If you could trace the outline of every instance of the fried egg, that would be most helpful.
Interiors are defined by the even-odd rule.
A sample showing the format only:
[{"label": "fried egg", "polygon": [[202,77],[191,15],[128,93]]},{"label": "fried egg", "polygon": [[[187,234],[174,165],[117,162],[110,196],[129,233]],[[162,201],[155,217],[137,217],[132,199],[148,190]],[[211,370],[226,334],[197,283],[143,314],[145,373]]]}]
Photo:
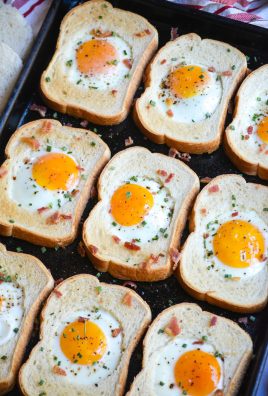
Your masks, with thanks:
[{"label": "fried egg", "polygon": [[[13,282],[4,280],[0,285],[0,346],[8,343],[8,341],[14,337],[18,332],[22,321],[23,313],[23,291]],[[0,277],[2,279],[7,279],[10,277]]]},{"label": "fried egg", "polygon": [[231,278],[238,280],[242,277],[249,277],[254,275],[263,269],[267,261],[268,233],[267,226],[261,218],[254,211],[246,212],[240,212],[236,210],[232,212],[226,213],[218,217],[207,223],[203,234],[204,250],[204,255],[208,265],[208,269],[216,271],[227,279]]},{"label": "fried egg", "polygon": [[132,66],[132,52],[131,48],[125,40],[114,32],[103,32],[99,29],[91,29],[93,30],[82,32],[77,32],[72,41],[66,43],[63,55],[63,62],[64,72],[69,82],[78,86],[85,90],[95,89],[102,90],[106,90],[115,87],[123,80],[129,78],[129,73]]},{"label": "fried egg", "polygon": [[151,373],[153,373],[153,387],[155,396],[177,396],[181,395],[198,396],[208,396],[213,395],[216,390],[222,390],[223,386],[224,367],[219,353],[213,346],[207,343],[197,345],[193,343],[197,340],[189,339],[175,338],[156,351],[154,355],[154,359],[151,359]]},{"label": "fried egg", "polygon": [[17,202],[18,206],[25,208],[30,211],[35,211],[41,207],[47,207],[56,210],[63,206],[67,202],[72,200],[72,194],[79,183],[80,177],[79,167],[73,156],[68,152],[48,146],[50,151],[41,149],[37,151],[32,151],[28,160],[23,162],[20,160],[14,160],[14,164],[12,168],[12,177],[9,184],[9,195],[11,199]]},{"label": "fried egg", "polygon": [[109,208],[107,208],[107,218],[106,225],[109,233],[116,236],[122,240],[131,242],[142,243],[150,242],[162,238],[168,238],[169,232],[169,227],[174,208],[174,201],[168,189],[155,180],[144,177],[133,176],[120,185],[114,190],[109,198]]},{"label": "fried egg", "polygon": [[159,88],[155,100],[161,111],[166,116],[172,113],[172,119],[177,122],[186,123],[199,122],[211,117],[220,102],[222,94],[222,84],[220,79],[215,72],[208,71],[208,67],[201,65],[195,65],[180,63],[173,67],[168,74],[162,80]]},{"label": "fried egg", "polygon": [[51,349],[52,354],[50,358],[52,366],[58,365],[61,369],[65,370],[67,378],[71,382],[87,385],[97,383],[111,374],[116,368],[120,360],[122,352],[122,343],[123,337],[121,332],[113,337],[113,330],[122,329],[118,320],[107,311],[97,308],[90,311],[79,311],[68,314],[57,330],[53,338]]}]

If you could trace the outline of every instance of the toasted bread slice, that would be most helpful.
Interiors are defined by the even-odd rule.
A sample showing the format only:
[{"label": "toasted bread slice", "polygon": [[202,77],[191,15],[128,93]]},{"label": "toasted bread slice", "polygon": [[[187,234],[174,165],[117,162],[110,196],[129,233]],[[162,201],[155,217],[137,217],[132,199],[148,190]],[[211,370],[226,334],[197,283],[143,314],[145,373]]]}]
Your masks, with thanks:
[{"label": "toasted bread slice", "polygon": [[236,104],[233,121],[226,129],[224,139],[224,143],[227,154],[231,160],[240,171],[250,175],[257,175],[261,178],[268,179],[268,111],[268,65],[265,65],[250,73],[243,82],[237,93],[236,100]]},{"label": "toasted bread slice", "polygon": [[202,190],[196,200],[191,217],[190,228],[192,232],[186,241],[182,251],[180,263],[177,274],[183,287],[194,297],[233,311],[242,312],[254,312],[263,308],[267,304],[268,290],[267,253],[268,243],[267,233],[268,215],[267,203],[268,193],[268,187],[258,184],[248,183],[239,175],[223,175],[215,178]]},{"label": "toasted bread slice", "polygon": [[[127,396],[164,395],[190,394],[189,381],[192,389],[198,387],[200,393],[205,384],[206,389],[211,380],[210,376],[214,373],[213,384],[215,388],[211,394],[215,395],[233,396],[237,395],[241,381],[252,356],[253,344],[248,334],[232,321],[223,317],[214,315],[201,309],[197,304],[183,303],[171,307],[160,313],[149,328],[143,343],[143,357],[142,370],[135,379]],[[210,365],[212,371],[208,375],[198,360],[199,350],[206,352],[212,355],[210,359],[215,362],[215,357],[220,367],[220,381],[216,383],[217,375]],[[179,382],[180,388],[176,383],[173,372],[177,360],[188,351],[189,360],[184,364],[184,374]],[[191,361],[191,351],[196,351],[197,355],[192,354],[192,358],[195,357],[196,361]],[[198,373],[202,375],[198,380]],[[204,356],[203,364],[206,360]]]},{"label": "toasted bread slice", "polygon": [[115,155],[105,168],[100,177],[98,183],[99,202],[91,212],[83,227],[83,239],[88,256],[96,268],[100,271],[108,271],[116,278],[146,281],[155,281],[166,278],[171,275],[173,266],[177,264],[180,237],[186,221],[188,212],[199,189],[199,181],[197,176],[189,167],[179,160],[157,153],[153,154],[145,148],[139,147],[135,147],[124,150]]},{"label": "toasted bread slice", "polygon": [[125,119],[128,113],[136,90],[140,82],[144,69],[157,47],[158,43],[158,34],[155,28],[144,18],[136,14],[115,8],[108,2],[100,0],[92,0],[73,8],[65,17],[62,22],[55,54],[41,78],[41,88],[44,98],[48,105],[58,111],[78,117],[84,118],[97,124],[106,125],[118,124]]},{"label": "toasted bread slice", "polygon": [[7,251],[4,245],[0,244],[0,330],[0,357],[1,361],[0,368],[0,394],[2,395],[11,390],[15,383],[17,374],[25,351],[25,348],[32,333],[33,324],[38,311],[41,304],[53,287],[54,282],[50,273],[38,259],[28,254],[16,253]]},{"label": "toasted bread slice", "polygon": [[[32,351],[28,360],[21,368],[19,379],[21,389],[24,395],[32,396],[44,391],[46,395],[62,396],[73,395],[93,395],[119,396],[123,395],[130,357],[135,347],[151,319],[151,312],[149,307],[138,294],[125,287],[100,283],[96,277],[86,274],[82,274],[70,278],[61,283],[50,296],[41,314],[41,320],[40,341]],[[76,336],[80,321],[85,335],[83,339],[86,344],[79,349],[79,339],[76,337],[71,345],[70,337]],[[93,366],[84,361],[79,365],[79,359],[85,358],[86,353],[89,359],[96,349],[98,356]],[[68,350],[64,346],[64,339],[69,344],[69,351],[74,351],[78,352],[75,360],[67,358],[65,354]],[[99,334],[94,326],[90,334],[92,341],[96,345],[90,346],[86,340],[92,323],[99,328]],[[96,338],[103,332],[104,334],[98,350],[96,344]],[[103,354],[101,344],[107,342],[107,346]],[[65,328],[66,324],[72,326],[71,333]]]},{"label": "toasted bread slice", "polygon": [[85,206],[89,198],[92,185],[99,172],[110,157],[110,151],[107,145],[94,133],[83,129],[77,129],[61,125],[59,121],[42,119],[25,124],[14,133],[8,143],[5,152],[7,159],[0,168],[0,205],[2,209],[0,216],[0,234],[6,236],[12,236],[49,247],[62,246],[72,243],[77,233],[78,225]]},{"label": "toasted bread slice", "polygon": [[225,43],[209,39],[202,39],[193,32],[179,37],[161,48],[147,69],[145,81],[146,90],[136,102],[134,110],[134,118],[141,131],[153,141],[160,144],[166,144],[182,151],[199,154],[206,152],[214,152],[219,146],[223,130],[228,105],[233,93],[241,80],[245,75],[247,68],[246,56],[235,48]]}]

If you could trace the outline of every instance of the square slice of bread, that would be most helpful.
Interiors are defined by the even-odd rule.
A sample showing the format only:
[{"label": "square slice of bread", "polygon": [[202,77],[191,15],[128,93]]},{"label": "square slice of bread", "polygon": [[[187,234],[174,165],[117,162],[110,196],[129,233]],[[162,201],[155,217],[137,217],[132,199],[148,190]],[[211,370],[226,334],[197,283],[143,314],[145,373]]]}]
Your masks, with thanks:
[{"label": "square slice of bread", "polygon": [[[102,172],[98,182],[99,203],[92,210],[83,226],[83,239],[87,253],[94,266],[100,271],[108,271],[116,278],[144,281],[155,281],[166,278],[171,275],[173,267],[177,265],[178,255],[177,250],[188,213],[195,197],[199,190],[199,180],[197,176],[189,167],[179,160],[157,153],[153,153],[142,147],[134,147],[122,151],[115,155]],[[121,198],[117,195],[122,189],[126,189],[126,196]],[[115,210],[111,213],[112,199],[114,200]],[[147,197],[143,203],[143,194]],[[127,191],[130,184],[131,190]]]},{"label": "square slice of bread", "polygon": [[35,318],[41,304],[53,287],[54,283],[53,279],[50,273],[42,263],[38,259],[33,256],[26,254],[7,251],[4,245],[0,244],[0,327],[1,331],[0,336],[0,394],[2,395],[10,391],[15,384],[16,378],[28,341],[31,336]]},{"label": "square slice of bread", "polygon": [[[222,383],[219,388],[210,394],[222,396],[234,396],[238,394],[239,387],[251,358],[253,346],[250,336],[234,322],[221,316],[217,316],[209,312],[203,311],[198,305],[189,303],[181,303],[167,309],[160,313],[150,326],[143,343],[143,354],[142,371],[138,374],[126,396],[149,396],[187,394],[191,394],[176,385],[173,372],[175,361],[169,356],[166,348],[169,344],[178,353],[174,353],[174,357],[176,361],[183,352],[199,349],[204,351],[207,344],[211,347],[211,353],[221,361],[221,367]],[[165,380],[170,369],[172,372],[168,378],[171,382]],[[189,367],[189,363],[185,365],[185,372]],[[211,380],[207,376],[205,382]],[[161,374],[160,374],[161,365],[163,365]],[[202,364],[196,367],[202,367]]]},{"label": "square slice of bread", "polygon": [[76,7],[69,12],[62,21],[55,54],[41,78],[41,88],[44,99],[53,109],[103,125],[117,124],[125,119],[129,111],[136,90],[140,82],[144,69],[157,47],[158,43],[158,34],[155,28],[144,18],[136,14],[115,8],[108,2],[100,0],[92,0]]},{"label": "square slice of bread", "polygon": [[[7,144],[5,152],[7,158],[0,168],[0,205],[2,209],[0,215],[0,234],[6,236],[13,236],[33,243],[50,247],[69,245],[76,236],[79,222],[90,195],[91,188],[97,176],[110,157],[110,151],[107,145],[93,132],[64,126],[59,122],[54,120],[42,119],[25,124],[14,133]],[[61,158],[55,161],[45,162],[41,167],[37,167],[34,176],[33,171],[36,163],[41,163],[45,157],[51,158],[55,155]],[[60,188],[62,179],[69,177],[67,183],[72,182],[72,177],[76,178],[77,182],[75,188],[67,186]],[[68,162],[74,165],[69,166]]]},{"label": "square slice of bread", "polygon": [[166,144],[181,151],[198,154],[206,152],[213,152],[218,148],[221,141],[228,104],[234,92],[247,70],[247,64],[245,55],[235,48],[225,43],[209,39],[203,39],[193,32],[182,36],[170,42],[160,49],[147,69],[145,81],[146,90],[136,102],[134,110],[134,118],[141,131],[153,141],[160,144]]},{"label": "square slice of bread", "polygon": [[[137,293],[125,287],[100,283],[96,277],[84,273],[67,279],[60,284],[50,296],[41,314],[41,321],[40,340],[31,353],[29,358],[21,369],[19,378],[20,388],[25,396],[34,396],[43,392],[47,395],[59,396],[76,395],[84,396],[89,395],[121,396],[124,392],[130,358],[135,347],[151,320],[151,312],[149,307]],[[61,326],[72,321],[71,316],[84,320],[85,326],[88,326],[89,316],[100,327],[100,331],[104,332],[108,347],[101,359],[96,361],[94,371],[99,377],[93,381],[88,373],[83,379],[75,376],[76,371],[79,366],[59,354],[64,354],[55,348],[61,333]],[[106,373],[98,373],[109,354],[113,359],[119,350],[119,357],[113,369],[107,362],[105,366]],[[116,329],[110,326],[105,330],[101,316],[107,318],[106,323],[111,317],[118,322],[120,327]],[[61,361],[59,370],[52,369],[56,365],[55,354]],[[122,337],[114,351],[112,344],[117,341],[117,337]],[[112,333],[112,340],[110,340],[107,331]],[[92,333],[93,341],[98,334]],[[81,370],[87,368],[87,366],[81,366]],[[42,383],[40,387],[40,379],[42,379]],[[83,318],[80,317],[83,311]]]},{"label": "square slice of bread", "polygon": [[241,85],[236,96],[236,105],[232,122],[226,129],[224,139],[225,150],[230,159],[240,171],[250,175],[257,175],[261,178],[268,179],[268,111],[268,65],[264,65],[259,68],[248,75]]},{"label": "square slice of bread", "polygon": [[261,310],[266,305],[268,297],[268,279],[267,258],[268,240],[267,236],[268,216],[267,206],[268,198],[268,187],[259,184],[247,183],[241,176],[229,174],[216,177],[201,191],[197,198],[191,215],[190,228],[191,232],[182,249],[180,263],[177,269],[177,274],[181,284],[194,297],[233,311],[248,313]]}]

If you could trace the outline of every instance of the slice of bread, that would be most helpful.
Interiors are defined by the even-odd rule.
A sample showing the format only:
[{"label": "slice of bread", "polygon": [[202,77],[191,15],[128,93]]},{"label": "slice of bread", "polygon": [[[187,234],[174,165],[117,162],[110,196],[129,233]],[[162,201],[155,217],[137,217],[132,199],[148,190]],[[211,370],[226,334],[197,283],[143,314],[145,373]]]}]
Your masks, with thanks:
[{"label": "slice of bread", "polygon": [[264,65],[251,73],[248,76],[243,82],[237,93],[236,100],[236,104],[233,121],[226,129],[224,139],[224,143],[227,155],[239,170],[250,175],[257,175],[261,178],[268,180],[268,100],[268,65]]},{"label": "slice of bread", "polygon": [[103,125],[117,124],[125,119],[129,111],[136,90],[140,82],[144,69],[157,47],[158,43],[158,34],[155,28],[144,18],[136,14],[115,8],[108,2],[101,0],[92,0],[73,8],[63,19],[61,26],[55,54],[41,78],[41,89],[45,100],[49,106],[58,111],[86,119],[95,123]]},{"label": "slice of bread", "polygon": [[190,226],[191,233],[186,241],[181,254],[181,258],[177,273],[182,286],[194,297],[233,311],[242,312],[254,312],[260,310],[266,305],[268,296],[268,279],[267,262],[268,236],[267,232],[268,218],[267,200],[268,196],[268,187],[258,184],[248,183],[239,175],[223,175],[215,178],[202,190],[196,200],[191,217]]},{"label": "slice of bread", "polygon": [[[135,347],[151,320],[151,312],[149,307],[138,294],[125,287],[100,283],[96,277],[86,274],[82,274],[70,278],[61,283],[50,296],[41,314],[41,320],[40,341],[32,351],[27,362],[22,366],[19,377],[20,387],[24,395],[31,396],[42,394],[57,396],[78,395],[94,395],[119,396],[123,395],[131,355]],[[78,328],[77,320],[83,323],[86,340],[89,324],[92,320],[99,328],[100,333],[104,332],[104,338],[108,347],[100,359],[100,353],[93,366],[86,363],[79,364],[79,360],[86,356],[86,349],[82,352],[83,356],[79,353],[76,360],[66,358],[65,354],[66,350],[63,344],[59,344],[60,333],[69,344],[69,334],[64,326],[69,323],[72,327],[71,331],[75,336]],[[78,341],[69,346],[71,351],[79,351],[78,347],[79,339],[75,337]],[[91,331],[92,343],[95,341],[96,331]],[[83,376],[86,369],[94,371]],[[101,372],[102,365],[105,368],[106,372]],[[96,344],[91,352],[95,354]],[[109,358],[118,360],[113,363]]]},{"label": "slice of bread", "polygon": [[199,189],[199,180],[197,176],[189,167],[179,160],[157,153],[152,154],[149,150],[142,147],[134,147],[122,151],[115,155],[102,172],[98,182],[99,201],[90,214],[83,227],[83,239],[88,256],[96,268],[100,271],[108,271],[115,277],[122,279],[130,279],[142,281],[155,281],[166,278],[171,275],[173,267],[177,264],[178,256],[177,250],[188,212]]},{"label": "slice of bread", "polygon": [[27,254],[8,252],[4,245],[0,244],[0,347],[0,394],[2,395],[11,390],[15,383],[17,374],[29,339],[32,333],[35,318],[41,304],[53,287],[54,282],[50,273],[42,263],[36,258]]},{"label": "slice of bread", "polygon": [[[13,49],[17,53],[20,58],[25,59],[30,48],[33,40],[33,35],[31,27],[26,20],[20,13],[16,8],[6,4],[3,4],[0,8],[0,42],[3,42]],[[9,65],[12,64],[9,58]],[[2,55],[1,57],[1,63],[2,61]]]},{"label": "slice of bread", "polygon": [[[211,375],[216,374],[211,364],[211,373],[207,375],[206,371],[198,361],[191,362],[193,368],[187,360],[184,366],[185,372],[180,387],[176,385],[173,371],[177,359],[186,352],[193,351],[200,349],[212,354],[212,360],[216,357],[221,369],[221,378],[214,392],[209,394],[217,396],[234,396],[238,394],[240,384],[252,356],[253,344],[248,334],[232,321],[223,317],[214,315],[201,309],[197,304],[183,303],[171,307],[165,310],[154,320],[147,333],[143,345],[143,355],[142,370],[135,379],[127,396],[162,395],[191,395],[188,381],[188,388],[182,388],[187,378],[185,373],[187,372],[192,385],[196,388],[195,381],[203,386],[209,382]],[[205,375],[199,379],[188,371],[192,368],[202,374],[203,369]],[[206,360],[202,361],[205,365]]]},{"label": "slice of bread", "polygon": [[7,45],[1,42],[0,43],[0,51],[1,55],[0,70],[0,116],[7,103],[13,88],[19,75],[22,68],[22,62],[19,56]]},{"label": "slice of bread", "polygon": [[5,152],[7,159],[0,168],[0,205],[2,209],[0,215],[0,234],[6,236],[12,236],[48,247],[64,246],[72,242],[76,236],[79,222],[90,195],[91,188],[97,175],[110,157],[110,149],[94,132],[63,126],[59,122],[54,120],[43,119],[34,121],[24,125],[13,134],[8,143]]},{"label": "slice of bread", "polygon": [[209,39],[201,39],[196,33],[189,33],[167,43],[157,54],[147,69],[145,80],[146,90],[136,102],[134,110],[134,119],[141,131],[153,141],[159,144],[166,144],[182,151],[199,154],[206,152],[214,152],[219,146],[223,130],[228,105],[233,93],[241,80],[245,75],[247,68],[246,56],[235,48],[225,43]]}]

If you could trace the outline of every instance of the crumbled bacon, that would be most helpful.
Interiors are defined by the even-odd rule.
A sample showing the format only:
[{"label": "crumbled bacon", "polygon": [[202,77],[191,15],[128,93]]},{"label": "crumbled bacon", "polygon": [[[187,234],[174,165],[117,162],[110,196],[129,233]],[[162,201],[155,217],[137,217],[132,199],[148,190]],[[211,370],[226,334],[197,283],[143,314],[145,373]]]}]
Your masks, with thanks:
[{"label": "crumbled bacon", "polygon": [[35,104],[34,102],[30,107],[31,112],[32,111],[34,111],[38,112],[41,117],[45,117],[47,110],[48,109],[44,106]]},{"label": "crumbled bacon", "polygon": [[211,72],[215,72],[216,71],[215,67],[212,66],[208,68],[208,71]]},{"label": "crumbled bacon", "polygon": [[206,239],[208,238],[209,234],[207,233],[203,233],[203,238]]},{"label": "crumbled bacon", "polygon": [[37,212],[40,214],[50,209],[48,208],[50,207],[41,207],[37,209]]},{"label": "crumbled bacon", "polygon": [[49,224],[56,224],[60,222],[60,213],[57,211],[55,212],[50,216],[47,218],[46,223]]},{"label": "crumbled bacon", "polygon": [[132,296],[130,292],[127,292],[124,296],[122,300],[122,303],[128,306],[132,306]]},{"label": "crumbled bacon", "polygon": [[96,254],[98,252],[98,248],[97,247],[93,245],[89,245],[89,250],[92,254]]},{"label": "crumbled bacon", "polygon": [[126,139],[125,140],[125,146],[127,147],[133,144],[133,141],[131,137],[130,136]]},{"label": "crumbled bacon", "polygon": [[157,174],[161,176],[166,177],[168,173],[164,170],[162,170],[158,169],[156,172]]},{"label": "crumbled bacon", "polygon": [[88,319],[88,318],[81,316],[78,317],[78,322],[83,323],[85,323]]},{"label": "crumbled bacon", "polygon": [[121,332],[123,330],[120,328],[116,328],[112,330],[111,333],[113,338],[117,337]]},{"label": "crumbled bacon", "polygon": [[81,171],[82,173],[85,169],[84,168],[78,165],[77,168],[77,170]]},{"label": "crumbled bacon", "polygon": [[33,150],[37,150],[40,146],[40,144],[37,139],[33,137],[29,137],[23,136],[20,140],[24,143],[28,144]]},{"label": "crumbled bacon", "polygon": [[146,36],[146,35],[150,35],[151,33],[152,32],[148,29],[146,29],[142,31],[134,34],[135,36],[140,38]]},{"label": "crumbled bacon", "polygon": [[116,96],[116,95],[118,91],[114,89],[111,91],[111,94],[114,96]]},{"label": "crumbled bacon", "polygon": [[179,249],[174,248],[170,248],[169,252],[172,263],[173,262],[175,266],[175,269],[178,264],[181,256],[181,255],[179,251],[177,250]]},{"label": "crumbled bacon", "polygon": [[72,214],[61,214],[60,217],[60,219],[65,220],[71,220],[72,218]]},{"label": "crumbled bacon", "polygon": [[212,179],[211,177],[203,177],[205,178],[201,178],[200,181],[201,183],[205,184],[209,183]]},{"label": "crumbled bacon", "polygon": [[248,134],[252,134],[253,130],[253,126],[248,126],[247,130]]},{"label": "crumbled bacon", "polygon": [[210,186],[208,189],[209,194],[210,193],[214,193],[219,191],[220,190],[218,185],[212,185],[214,186]]},{"label": "crumbled bacon", "polygon": [[[69,122],[64,124],[64,125],[68,127],[72,127],[73,125],[73,124]],[[77,140],[81,140],[81,137],[76,137]]]},{"label": "crumbled bacon", "polygon": [[137,284],[131,281],[127,281],[125,282],[124,282],[122,286],[126,287],[130,287],[136,290],[137,288]]},{"label": "crumbled bacon", "polygon": [[169,151],[168,156],[174,158],[179,154],[179,151],[176,149],[172,147],[172,148],[169,149]]},{"label": "crumbled bacon", "polygon": [[103,32],[101,29],[93,29],[89,32],[94,36],[100,38],[104,38],[112,36],[112,32],[110,31]]},{"label": "crumbled bacon", "polygon": [[87,128],[88,124],[88,121],[86,120],[84,120],[80,122],[80,124],[83,128]]},{"label": "crumbled bacon", "polygon": [[172,27],[171,30],[170,35],[170,39],[171,41],[175,40],[178,36],[179,38],[178,28],[176,27]]},{"label": "crumbled bacon", "polygon": [[160,255],[161,254],[156,255],[152,254],[150,255],[150,259],[153,263],[157,263],[159,261]]},{"label": "crumbled bacon", "polygon": [[246,317],[242,317],[238,319],[238,322],[242,324],[248,324],[248,318]]},{"label": "crumbled bacon", "polygon": [[165,183],[169,183],[173,178],[175,175],[174,173],[170,173],[166,179],[165,178]]},{"label": "crumbled bacon", "polygon": [[55,365],[52,369],[53,373],[61,376],[66,376],[67,374],[65,370],[61,368],[57,365]]},{"label": "crumbled bacon", "polygon": [[238,211],[234,212],[230,215],[233,217],[239,216],[238,215]]},{"label": "crumbled bacon", "polygon": [[232,71],[228,70],[226,71],[224,71],[220,74],[223,76],[227,76],[228,77],[232,75]]},{"label": "crumbled bacon", "polygon": [[181,160],[185,162],[189,162],[191,159],[191,157],[189,153],[181,153],[176,149],[172,147],[171,149],[170,147],[169,153],[168,155],[173,158],[177,157]]},{"label": "crumbled bacon", "polygon": [[113,235],[112,237],[113,241],[117,244],[119,244],[121,240],[118,236]]},{"label": "crumbled bacon", "polygon": [[7,169],[2,166],[1,168],[0,166],[0,178],[2,178],[8,173]]},{"label": "crumbled bacon", "polygon": [[77,251],[78,253],[81,257],[85,257],[86,255],[85,247],[82,241],[80,241],[77,247]]},{"label": "crumbled bacon", "polygon": [[52,128],[52,122],[49,120],[44,120],[44,121],[41,128],[41,132],[42,134],[46,134],[50,132],[51,132]]},{"label": "crumbled bacon", "polygon": [[206,208],[202,208],[201,207],[200,212],[202,215],[206,215],[207,211],[207,209]]},{"label": "crumbled bacon", "polygon": [[166,112],[166,113],[169,117],[173,117],[174,114],[172,110],[170,109],[169,108]]},{"label": "crumbled bacon", "polygon": [[140,246],[139,246],[132,242],[125,242],[124,245],[124,247],[130,250],[137,251],[139,251],[141,249]]},{"label": "crumbled bacon", "polygon": [[200,345],[204,344],[204,341],[202,340],[197,340],[192,343],[194,345]]},{"label": "crumbled bacon", "polygon": [[216,325],[218,319],[217,316],[212,316],[210,320],[210,322],[209,326],[212,327]]},{"label": "crumbled bacon", "polygon": [[58,298],[62,297],[62,294],[59,290],[55,289],[53,291]]},{"label": "crumbled bacon", "polygon": [[124,58],[123,63],[127,68],[131,69],[132,67],[132,63],[134,62],[130,59],[125,59]]},{"label": "crumbled bacon", "polygon": [[166,59],[164,59],[159,63],[162,65],[166,63]]},{"label": "crumbled bacon", "polygon": [[166,326],[164,330],[165,332],[166,333],[171,336],[176,336],[181,333],[181,328],[179,326],[177,318],[174,316],[173,316],[170,321],[168,325]]}]

